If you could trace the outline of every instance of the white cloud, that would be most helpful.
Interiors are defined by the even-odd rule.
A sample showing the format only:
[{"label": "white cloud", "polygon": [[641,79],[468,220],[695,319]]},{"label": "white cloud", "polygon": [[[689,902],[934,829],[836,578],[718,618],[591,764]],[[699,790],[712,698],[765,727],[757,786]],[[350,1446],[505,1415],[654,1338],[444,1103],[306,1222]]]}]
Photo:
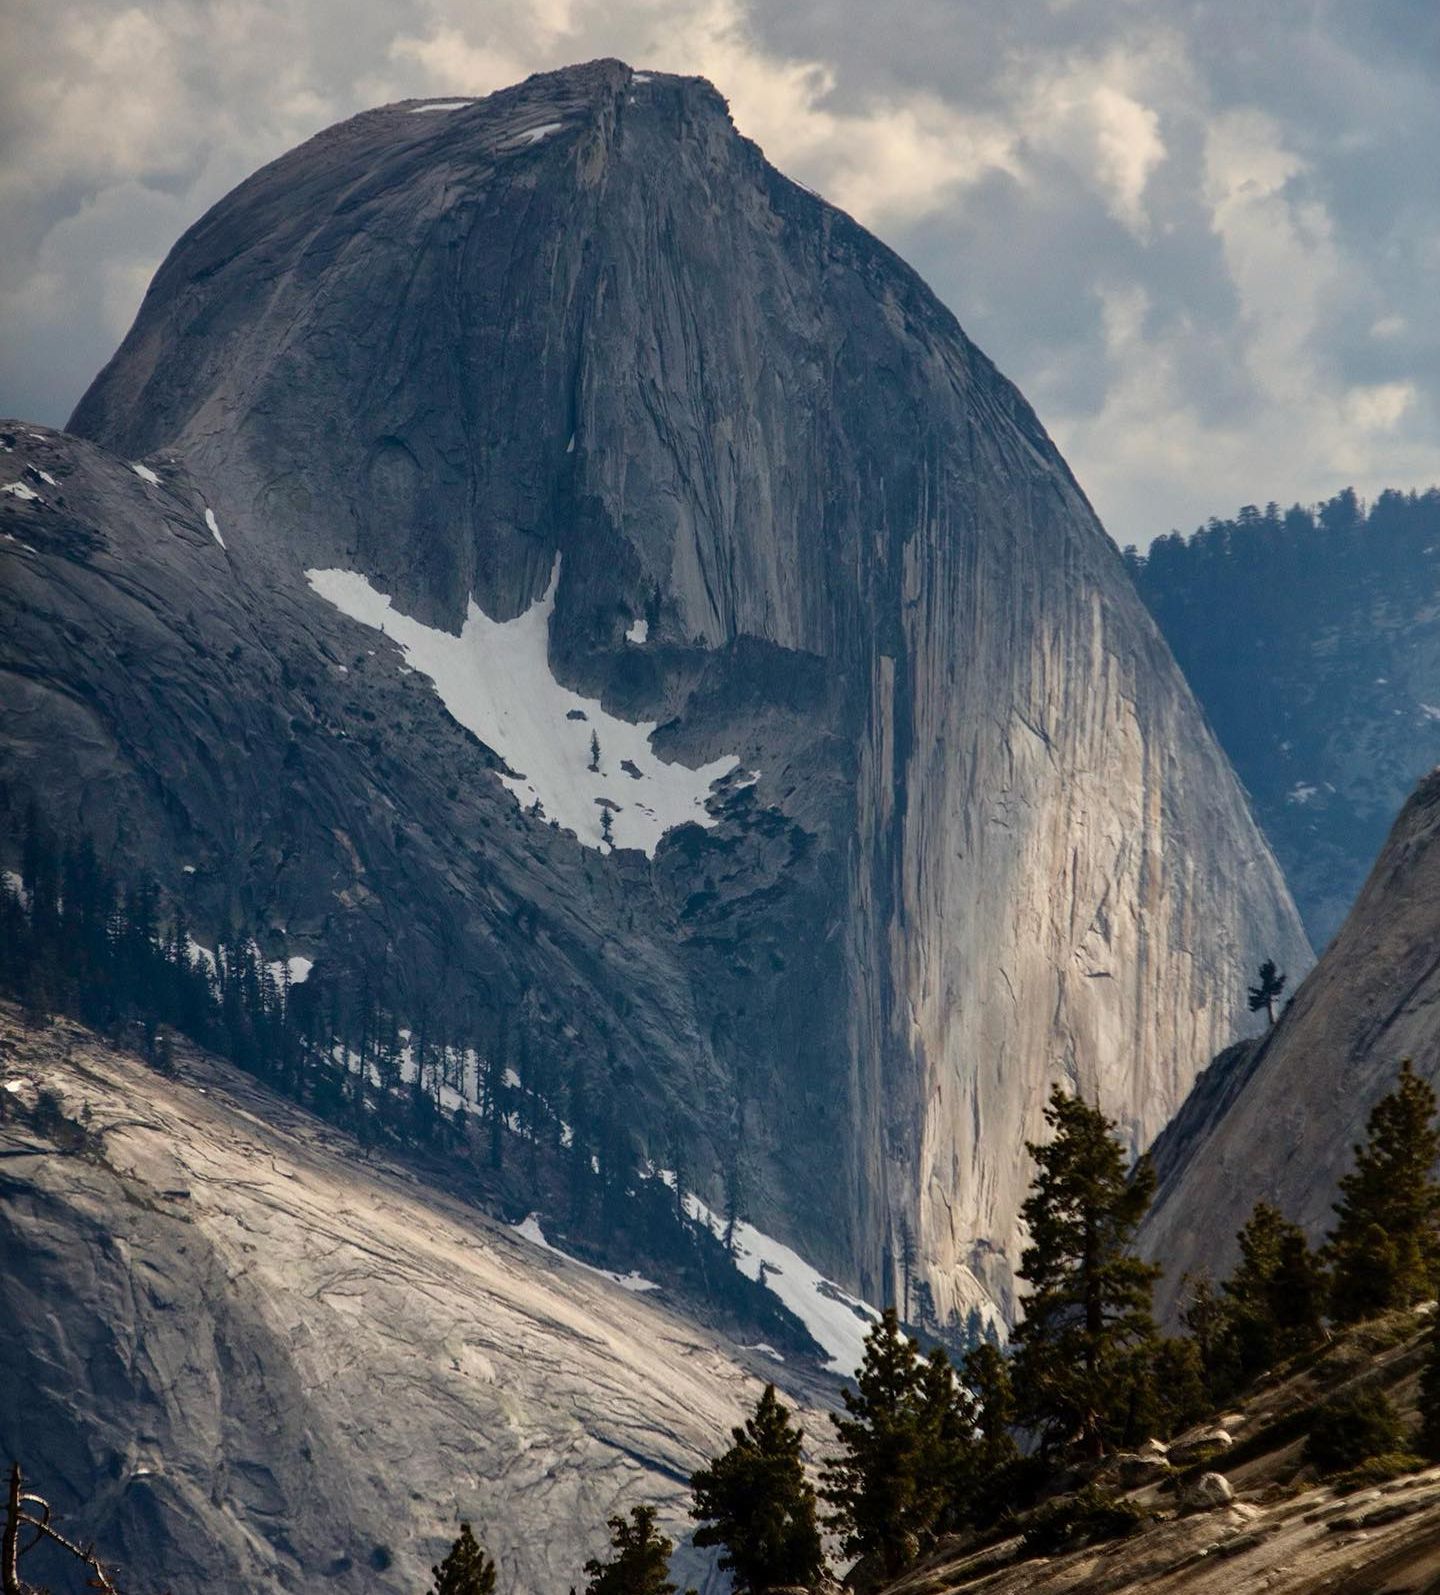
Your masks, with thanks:
[{"label": "white cloud", "polygon": [[1147,184],[1167,155],[1158,110],[1145,102],[1141,81],[1150,74],[1147,59],[1117,49],[1099,60],[1085,57],[1065,61],[1057,71],[1039,74],[1022,102],[1020,124],[1030,145],[1065,163],[1080,182],[1093,189],[1113,218],[1142,239],[1150,230],[1144,201]]},{"label": "white cloud", "polygon": [[[60,421],[134,312],[145,280],[181,230],[248,172],[329,123],[368,105],[414,95],[482,94],[541,70],[602,55],[711,78],[730,99],[737,123],[778,165],[874,227],[924,272],[973,335],[1032,396],[1117,536],[1131,540],[1254,499],[1322,496],[1340,486],[1422,485],[1439,476],[1440,316],[1430,289],[1440,210],[1412,174],[1440,134],[1433,85],[1401,27],[1324,0],[1301,19],[1222,0],[1200,15],[1182,0],[1009,7],[908,0],[902,17],[856,0],[533,0],[105,0],[53,0],[10,8],[0,60],[0,409]],[[1238,32],[1246,50],[1217,47]]]}]

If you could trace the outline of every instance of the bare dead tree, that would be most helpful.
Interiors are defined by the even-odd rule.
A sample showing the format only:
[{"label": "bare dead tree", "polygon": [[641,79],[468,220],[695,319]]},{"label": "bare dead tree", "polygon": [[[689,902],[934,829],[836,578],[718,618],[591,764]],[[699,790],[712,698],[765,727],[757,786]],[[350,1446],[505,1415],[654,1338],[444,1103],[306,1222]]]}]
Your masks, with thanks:
[{"label": "bare dead tree", "polygon": [[51,1507],[42,1496],[24,1491],[22,1473],[18,1463],[11,1463],[3,1533],[0,1543],[0,1595],[43,1595],[39,1588],[24,1580],[20,1570],[21,1560],[43,1543],[50,1543],[79,1562],[90,1573],[86,1585],[107,1595],[124,1595],[96,1554],[93,1546],[83,1547],[66,1537],[53,1525]]}]

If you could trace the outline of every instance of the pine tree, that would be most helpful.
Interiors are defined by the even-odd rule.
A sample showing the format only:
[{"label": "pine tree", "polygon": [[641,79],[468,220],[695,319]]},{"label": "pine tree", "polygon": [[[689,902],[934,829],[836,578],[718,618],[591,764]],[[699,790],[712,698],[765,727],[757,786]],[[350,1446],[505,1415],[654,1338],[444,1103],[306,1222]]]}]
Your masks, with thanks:
[{"label": "pine tree", "polygon": [[441,1565],[431,1568],[434,1580],[432,1595],[492,1595],[496,1584],[496,1568],[475,1539],[469,1522],[461,1522],[459,1536]]},{"label": "pine tree", "polygon": [[1127,1180],[1124,1150],[1103,1113],[1055,1088],[1044,1115],[1055,1136],[1047,1144],[1027,1144],[1038,1169],[1022,1212],[1031,1239],[1021,1259],[1020,1277],[1029,1284],[1024,1320],[1016,1330],[1013,1372],[1019,1421],[1037,1430],[1045,1450],[1069,1446],[1096,1456],[1129,1428],[1146,1381],[1146,1363],[1157,1338],[1151,1311],[1151,1290],[1160,1270],[1134,1256],[1133,1237],[1153,1193],[1155,1178],[1148,1160],[1141,1159]]},{"label": "pine tree", "polygon": [[1009,1369],[1005,1357],[995,1346],[982,1342],[967,1353],[963,1366],[963,1377],[976,1402],[976,1427],[981,1446],[980,1465],[987,1474],[999,1472],[1015,1460],[1019,1452],[1011,1430],[1015,1415],[1014,1396]]},{"label": "pine tree", "polygon": [[597,731],[592,730],[592,735],[590,741],[590,758],[588,767],[591,772],[598,772],[600,767],[601,749]]},{"label": "pine tree", "polygon": [[929,1461],[922,1418],[921,1368],[917,1344],[902,1333],[895,1309],[888,1307],[868,1335],[855,1389],[841,1391],[846,1413],[833,1418],[843,1453],[825,1469],[821,1495],[834,1509],[829,1522],[840,1531],[845,1555],[874,1558],[888,1576],[898,1575],[912,1558],[929,1526],[934,1503],[922,1471]]},{"label": "pine tree", "polygon": [[1232,1277],[1223,1283],[1224,1311],[1222,1330],[1229,1367],[1242,1384],[1287,1357],[1309,1348],[1320,1338],[1324,1296],[1323,1275],[1301,1229],[1270,1204],[1261,1201],[1236,1237],[1241,1258]]},{"label": "pine tree", "polygon": [[618,1516],[609,1519],[611,1556],[607,1560],[589,1559],[583,1569],[589,1577],[585,1595],[675,1595],[677,1587],[669,1578],[669,1559],[673,1551],[673,1542],[655,1529],[656,1510],[647,1504],[633,1507],[629,1519]]},{"label": "pine tree", "polygon": [[1340,1199],[1335,1205],[1337,1221],[1327,1244],[1332,1268],[1331,1315],[1342,1324],[1433,1296],[1440,1271],[1440,1187],[1433,1174],[1440,1143],[1435,1124],[1436,1096],[1429,1084],[1414,1073],[1407,1058],[1394,1090],[1376,1104],[1369,1117],[1365,1144],[1355,1147],[1355,1167],[1340,1181]]},{"label": "pine tree", "polygon": [[801,1464],[802,1431],[791,1424],[789,1410],[778,1400],[774,1385],[767,1386],[752,1417],[732,1431],[732,1447],[690,1479],[695,1499],[691,1514],[702,1525],[693,1538],[698,1547],[723,1546],[720,1568],[732,1572],[735,1588],[748,1595],[781,1585],[814,1585],[822,1575],[824,1559],[816,1515],[816,1497]]},{"label": "pine tree", "polygon": [[1157,1343],[1151,1363],[1148,1401],[1143,1415],[1146,1432],[1166,1439],[1198,1421],[1212,1408],[1204,1365],[1195,1342],[1187,1337],[1164,1337]]},{"label": "pine tree", "polygon": [[1207,1389],[1217,1400],[1222,1390],[1228,1388],[1229,1311],[1207,1270],[1182,1276],[1180,1322],[1194,1343],[1205,1377]]},{"label": "pine tree", "polygon": [[901,1316],[904,1323],[911,1323],[911,1296],[917,1257],[917,1249],[907,1216],[902,1215],[900,1221],[899,1248],[899,1261],[902,1280]]},{"label": "pine tree", "polygon": [[1279,972],[1273,960],[1266,959],[1259,967],[1256,985],[1249,987],[1247,993],[1250,1012],[1265,1011],[1270,1025],[1275,1023],[1274,1004],[1285,988],[1287,976]]},{"label": "pine tree", "polygon": [[923,1364],[920,1387],[920,1422],[925,1452],[919,1474],[923,1491],[917,1502],[916,1522],[917,1538],[923,1546],[937,1535],[955,1532],[972,1522],[980,1479],[981,1448],[978,1430],[979,1411],[973,1392],[957,1377],[944,1349],[936,1347]]}]

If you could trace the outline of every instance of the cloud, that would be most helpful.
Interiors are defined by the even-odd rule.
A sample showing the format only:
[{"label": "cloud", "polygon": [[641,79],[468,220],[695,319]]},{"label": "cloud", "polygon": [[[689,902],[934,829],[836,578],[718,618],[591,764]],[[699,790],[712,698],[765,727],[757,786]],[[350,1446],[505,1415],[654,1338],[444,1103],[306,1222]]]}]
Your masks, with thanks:
[{"label": "cloud", "polygon": [[123,333],[148,278],[180,231],[251,170],[327,124],[371,104],[413,95],[483,94],[535,71],[600,55],[709,77],[729,97],[737,123],[778,165],[856,215],[915,263],[981,344],[1033,399],[1117,538],[1135,541],[1247,501],[1320,497],[1351,481],[1364,492],[1440,478],[1440,310],[1428,288],[1440,250],[1440,200],[1415,180],[1440,136],[1433,82],[1436,32],[1411,0],[1388,11],[1317,0],[1302,13],[1226,0],[1068,0],[995,7],[986,0],[907,0],[902,10],[841,0],[511,0],[344,0],[57,0],[8,9],[0,58],[0,409],[59,422]]}]

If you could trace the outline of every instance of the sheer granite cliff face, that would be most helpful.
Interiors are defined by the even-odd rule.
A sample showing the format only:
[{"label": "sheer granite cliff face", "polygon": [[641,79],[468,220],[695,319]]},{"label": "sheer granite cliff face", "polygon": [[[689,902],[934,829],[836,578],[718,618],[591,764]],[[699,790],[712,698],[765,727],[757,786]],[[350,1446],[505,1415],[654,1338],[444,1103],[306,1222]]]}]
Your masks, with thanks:
[{"label": "sheer granite cliff face", "polygon": [[1358,899],[1339,932],[1266,1038],[1216,1062],[1154,1148],[1161,1185],[1141,1237],[1148,1254],[1167,1261],[1161,1303],[1172,1311],[1182,1273],[1207,1268],[1218,1278],[1229,1272],[1235,1260],[1234,1237],[1259,1199],[1276,1204],[1317,1242],[1331,1226],[1338,1180],[1348,1171],[1371,1109],[1393,1087],[1402,1059],[1410,1058],[1418,1074],[1440,1087],[1440,1029],[1435,1019],[1440,993],[1440,771],[1422,781],[1402,811]]},{"label": "sheer granite cliff face", "polygon": [[[1244,972],[1269,954],[1299,972],[1309,953],[1287,893],[1234,779],[1080,490],[1025,402],[904,264],[846,217],[768,167],[708,85],[602,62],[542,77],[455,110],[389,106],[334,128],[252,177],[184,237],[158,274],[131,334],[75,413],[73,439],[45,440],[69,503],[5,502],[34,548],[29,605],[59,602],[39,523],[71,514],[114,534],[110,557],[154,596],[146,623],[157,634],[186,609],[229,616],[219,636],[196,619],[197,669],[223,660],[228,699],[155,683],[187,726],[174,743],[96,678],[104,662],[50,646],[26,685],[43,713],[87,714],[85,747],[136,795],[126,826],[159,865],[194,864],[195,913],[278,935],[393,947],[415,990],[438,976],[500,1008],[527,990],[572,1029],[571,1046],[629,1068],[641,1131],[681,1122],[701,1177],[739,1150],[756,1219],[876,1301],[890,1291],[901,1225],[913,1232],[940,1311],[987,1298],[1010,1310],[1024,1156],[1050,1082],[1071,1079],[1145,1144],[1242,1020]],[[493,753],[460,728],[381,631],[348,618],[309,587],[305,571],[355,571],[413,622],[458,634],[471,600],[493,622],[521,616],[554,585],[548,669],[619,718],[657,722],[654,753],[693,766],[734,757],[744,778],[718,787],[706,828],[672,829],[651,855],[591,847],[517,808]],[[87,813],[73,747],[19,757],[6,747],[0,774],[53,786],[61,812]],[[71,571],[64,584],[76,631],[102,630],[112,593]],[[156,543],[162,493],[180,494],[196,541],[179,564]],[[117,479],[114,458],[149,461],[164,485]],[[208,506],[226,545],[204,542]]]}]

